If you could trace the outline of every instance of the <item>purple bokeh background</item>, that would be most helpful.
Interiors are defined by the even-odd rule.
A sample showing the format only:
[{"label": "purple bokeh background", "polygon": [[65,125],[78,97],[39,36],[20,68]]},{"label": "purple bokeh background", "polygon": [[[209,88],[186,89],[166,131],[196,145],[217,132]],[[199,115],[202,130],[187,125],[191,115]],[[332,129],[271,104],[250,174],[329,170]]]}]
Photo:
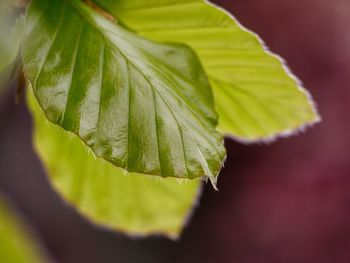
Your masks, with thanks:
[{"label": "purple bokeh background", "polygon": [[13,105],[13,93],[0,103],[0,191],[5,192],[37,232],[43,243],[56,262],[69,263],[108,263],[112,262],[175,263],[206,262],[239,263],[309,263],[350,262],[350,79],[350,0],[310,0],[306,1],[286,0],[217,0],[216,2],[229,10],[246,26],[259,34],[271,49],[285,58],[293,71],[311,92],[318,105],[323,122],[303,134],[268,145],[244,146],[227,139],[226,144],[229,150],[228,160],[219,180],[219,192],[214,192],[208,184],[193,218],[179,242],[174,242],[159,237],[141,240],[130,240],[122,235],[103,230],[90,224],[63,203],[56,193],[50,188],[42,168],[31,147],[31,120],[23,102],[18,105]]}]

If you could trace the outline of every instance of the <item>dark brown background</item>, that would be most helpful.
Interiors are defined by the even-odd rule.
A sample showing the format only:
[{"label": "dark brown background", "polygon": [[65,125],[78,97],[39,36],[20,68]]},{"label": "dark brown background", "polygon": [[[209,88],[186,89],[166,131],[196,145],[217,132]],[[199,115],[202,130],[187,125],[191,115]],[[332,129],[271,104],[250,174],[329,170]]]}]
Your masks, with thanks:
[{"label": "dark brown background", "polygon": [[323,122],[301,135],[279,141],[269,146],[264,145],[246,146],[227,140],[226,144],[229,150],[229,158],[219,180],[219,192],[215,192],[208,186],[192,221],[186,229],[180,242],[174,242],[160,238],[152,238],[144,240],[130,240],[118,234],[99,229],[87,222],[74,211],[66,206],[50,188],[39,161],[32,151],[31,142],[31,119],[23,104],[14,106],[12,93],[0,104],[0,189],[10,197],[38,233],[46,247],[56,262],[69,263],[108,263],[113,262],[174,263],[207,262],[234,263],[309,263],[350,262],[350,107],[350,0],[309,0],[305,1],[287,0],[220,0],[216,1],[231,11],[244,25],[260,34],[271,49],[286,58],[293,71],[302,79],[318,103]]}]

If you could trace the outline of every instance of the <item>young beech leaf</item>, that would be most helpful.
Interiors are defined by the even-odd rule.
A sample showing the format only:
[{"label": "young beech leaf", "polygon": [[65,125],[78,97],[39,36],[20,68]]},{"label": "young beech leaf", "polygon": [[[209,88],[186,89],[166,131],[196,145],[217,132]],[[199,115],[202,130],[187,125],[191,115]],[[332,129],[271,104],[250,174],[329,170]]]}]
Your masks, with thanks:
[{"label": "young beech leaf", "polygon": [[146,40],[117,25],[78,0],[33,0],[28,9],[23,52],[25,72],[33,87],[34,94],[49,120],[78,135],[93,150],[96,155],[127,171],[167,177],[192,178],[207,176],[214,182],[221,167],[226,154],[223,144],[223,136],[216,131],[217,116],[215,112],[210,84],[201,65],[194,52],[189,48],[180,44],[160,44]]},{"label": "young beech leaf", "polygon": [[286,67],[284,63],[280,58],[268,51],[257,36],[243,27],[228,13],[204,0],[95,0],[99,5],[116,17],[119,23],[145,37],[157,41],[169,41],[187,44],[196,51],[207,73],[213,88],[218,112],[220,116],[219,129],[225,133],[246,142],[271,139],[278,135],[287,135],[294,131],[317,122],[319,118],[310,96]]},{"label": "young beech leaf", "polygon": [[100,158],[96,159],[91,151],[76,137],[59,127],[48,122],[33,95],[30,89],[28,89],[28,104],[34,119],[34,141],[35,147],[46,169],[53,187],[73,206],[82,214],[97,224],[133,235],[141,235],[160,234],[175,238],[179,235],[196,202],[201,189],[201,179],[190,180],[182,179],[182,184],[175,178],[165,178],[146,176],[137,174],[127,175],[120,169]]},{"label": "young beech leaf", "polygon": [[46,258],[44,254],[41,250],[34,237],[16,214],[8,206],[4,199],[0,198],[0,262],[7,263],[46,263],[51,262]]}]

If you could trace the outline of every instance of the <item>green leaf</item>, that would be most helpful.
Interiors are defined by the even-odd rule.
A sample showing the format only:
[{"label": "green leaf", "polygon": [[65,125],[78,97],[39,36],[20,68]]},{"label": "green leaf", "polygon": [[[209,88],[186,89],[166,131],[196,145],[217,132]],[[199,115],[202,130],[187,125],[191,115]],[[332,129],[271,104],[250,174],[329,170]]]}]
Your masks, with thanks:
[{"label": "green leaf", "polygon": [[217,108],[220,118],[219,129],[225,133],[247,142],[265,139],[271,139],[277,135],[287,135],[296,130],[319,121],[319,117],[309,95],[287,68],[281,59],[268,51],[257,36],[243,27],[228,13],[204,0],[95,0],[99,4],[116,17],[119,23],[143,36],[156,41],[177,42],[187,44],[196,51],[208,75],[214,91]]},{"label": "green leaf", "polygon": [[148,41],[120,27],[77,0],[33,0],[28,11],[24,47],[24,69],[33,87],[35,95],[49,120],[80,136],[83,141],[90,146],[97,156],[129,171],[165,177],[193,178],[207,176],[215,183],[217,175],[221,167],[226,154],[223,144],[223,137],[215,129],[217,122],[210,85],[203,69],[194,52],[186,46],[179,44],[160,44]]},{"label": "green leaf", "polygon": [[39,263],[50,262],[44,256],[36,241],[33,236],[24,224],[11,208],[8,207],[3,198],[0,198],[0,262],[9,263]]},{"label": "green leaf", "polygon": [[34,130],[34,142],[36,150],[42,160],[54,189],[63,196],[65,200],[73,206],[82,214],[94,222],[112,229],[135,235],[163,234],[172,238],[178,237],[196,201],[201,189],[201,183],[199,179],[191,180],[181,179],[182,184],[176,178],[164,178],[134,174],[126,174],[120,169],[101,159],[94,157],[93,153],[75,136],[57,126],[48,122],[30,90],[28,90],[28,103],[35,121]]},{"label": "green leaf", "polygon": [[0,71],[1,74],[16,58],[19,52],[20,46],[22,40],[24,27],[24,17],[22,16],[17,17],[15,13],[15,8],[7,2],[5,4],[1,3],[0,10]]}]

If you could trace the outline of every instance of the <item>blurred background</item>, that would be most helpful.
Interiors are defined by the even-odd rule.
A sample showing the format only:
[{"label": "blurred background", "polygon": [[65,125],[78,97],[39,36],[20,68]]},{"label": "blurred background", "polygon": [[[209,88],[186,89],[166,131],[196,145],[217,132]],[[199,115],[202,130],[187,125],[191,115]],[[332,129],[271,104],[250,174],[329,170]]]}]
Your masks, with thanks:
[{"label": "blurred background", "polygon": [[31,147],[31,119],[23,101],[18,105],[14,104],[15,91],[10,91],[0,102],[0,191],[5,192],[32,226],[55,261],[61,263],[108,263],[112,262],[175,263],[199,262],[242,263],[309,263],[350,262],[350,28],[350,0],[311,0],[305,1],[283,0],[218,0],[216,2],[230,11],[248,28],[258,33],[272,50],[285,58],[293,71],[304,83],[316,100],[323,122],[305,133],[267,145],[242,145],[226,139],[229,154],[226,166],[219,179],[219,192],[214,192],[208,183],[206,187],[201,202],[180,241],[176,242],[158,237],[135,240],[93,226],[66,205],[50,187],[42,167]]}]

